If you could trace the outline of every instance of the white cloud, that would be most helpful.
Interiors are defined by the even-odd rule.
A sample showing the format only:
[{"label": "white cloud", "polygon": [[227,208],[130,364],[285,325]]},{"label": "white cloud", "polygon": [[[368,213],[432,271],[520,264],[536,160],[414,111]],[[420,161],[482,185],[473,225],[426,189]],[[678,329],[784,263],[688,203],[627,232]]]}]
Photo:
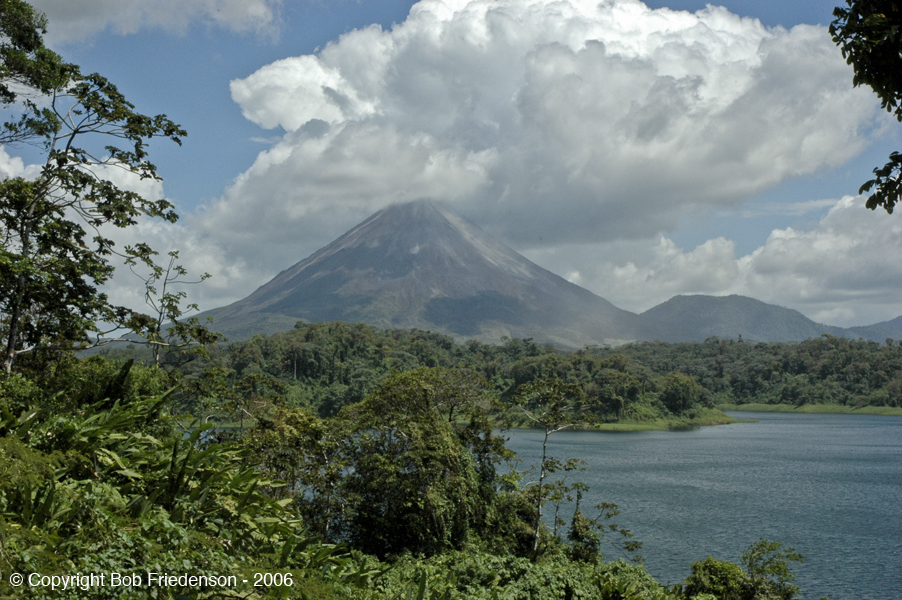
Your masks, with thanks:
[{"label": "white cloud", "polygon": [[[236,300],[387,204],[424,197],[441,200],[533,259],[627,309],[639,312],[680,293],[744,294],[801,310],[813,318],[837,324],[859,324],[895,316],[902,271],[894,262],[902,238],[893,218],[866,211],[846,197],[810,229],[776,229],[756,252],[737,257],[735,242],[720,236],[687,251],[666,236],[687,218],[716,208],[737,209],[751,197],[787,179],[836,167],[866,147],[868,133],[883,122],[869,91],[850,88],[851,74],[824,27],[768,28],[713,6],[696,14],[649,8],[636,0],[424,0],[413,7],[407,20],[387,31],[375,26],[347,33],[315,55],[286,58],[232,83],[232,95],[248,119],[281,135],[221,197],[177,226],[144,222],[133,232],[161,250],[178,249],[192,273],[210,272],[215,278],[189,291],[207,308]],[[212,2],[182,2],[168,18],[149,11],[162,5],[125,2],[108,18],[88,10],[88,32],[101,28],[184,27],[188,19],[212,20]],[[788,207],[757,207],[770,214],[803,214],[826,207],[823,201],[800,201]],[[216,22],[240,30],[239,23],[273,23],[277,2],[235,4],[270,8],[270,18]],[[117,278],[110,290],[115,299],[135,293]],[[0,155],[0,169],[17,167]]]},{"label": "white cloud", "polygon": [[[122,252],[127,245],[145,243],[158,253],[155,262],[165,267],[168,262],[167,254],[173,250],[179,253],[177,264],[188,270],[188,276],[181,281],[198,281],[205,272],[211,277],[199,285],[176,285],[189,295],[182,305],[197,303],[205,309],[236,301],[245,295],[235,291],[251,288],[259,283],[257,274],[242,261],[230,258],[214,239],[204,235],[189,223],[170,223],[158,218],[140,217],[137,224],[126,228],[104,227],[103,234],[113,241],[118,252]],[[110,256],[110,263],[117,268],[114,277],[102,288],[113,304],[125,306],[135,310],[146,311],[143,280],[149,272],[140,264],[132,271],[120,258]],[[100,176],[116,184],[119,188],[137,193],[144,198],[153,200],[165,197],[162,181],[142,178],[124,169],[100,167],[96,170]]]},{"label": "white cloud", "polygon": [[271,35],[277,31],[282,0],[42,0],[32,0],[33,6],[47,15],[49,21],[48,39],[51,44],[83,41],[107,29],[122,35],[132,34],[144,29],[157,28],[181,33],[186,31],[191,23],[197,21],[241,33],[251,32],[263,35]]},{"label": "white cloud", "polygon": [[[273,274],[306,256],[376,210],[393,203],[410,201],[425,197],[452,202],[484,186],[496,157],[492,150],[474,151],[446,147],[427,133],[406,131],[387,125],[351,122],[332,126],[316,120],[298,131],[287,134],[282,141],[260,155],[252,168],[237,179],[225,198],[215,202],[190,218],[192,223],[262,271]],[[297,197],[315,198],[316,202],[296,202]]]},{"label": "white cloud", "polygon": [[789,228],[773,230],[763,245],[745,256],[737,256],[735,243],[723,238],[711,239],[689,251],[680,248],[664,236],[653,248],[638,242],[627,242],[565,247],[531,252],[529,257],[552,270],[578,269],[582,285],[626,309],[641,312],[678,294],[745,295],[767,302],[796,309],[815,321],[844,326],[863,325],[894,318],[902,314],[898,293],[902,286],[902,223],[896,217],[863,209],[865,198],[848,196],[833,202],[833,208],[808,230]]},{"label": "white cloud", "polygon": [[[872,314],[883,319],[893,318],[901,314],[898,292],[902,287],[902,267],[897,259],[902,249],[902,222],[880,211],[863,210],[864,198],[844,197],[811,231],[798,231],[791,228],[773,231],[765,245],[738,261],[743,274],[743,286],[746,294],[767,301],[778,299],[796,307],[806,307],[805,313],[815,318],[830,318],[840,307],[857,315]],[[855,324],[867,323],[868,319],[859,318]]]},{"label": "white cloud", "polygon": [[850,87],[850,72],[824,27],[768,28],[712,5],[697,13],[650,9],[637,0],[424,0],[413,6],[406,21],[387,31],[375,26],[347,33],[315,55],[283,59],[232,83],[232,94],[246,116],[263,127],[284,129],[282,140],[265,152],[202,217],[210,233],[243,257],[264,231],[269,242],[265,257],[253,257],[275,271],[315,250],[387,203],[429,196],[451,202],[455,209],[522,250],[607,240],[651,240],[711,206],[732,207],[789,178],[841,165],[864,148],[868,131],[879,125],[879,112],[868,91]]},{"label": "white cloud", "polygon": [[[183,286],[189,297],[184,304],[195,302],[210,308],[237,300],[246,295],[243,291],[261,283],[260,274],[248,268],[243,261],[228,257],[223,249],[214,240],[199,233],[196,227],[180,223],[172,224],[157,218],[141,217],[136,225],[125,228],[104,226],[101,233],[113,242],[116,252],[122,252],[127,245],[145,243],[159,253],[157,263],[162,264],[167,254],[174,250],[179,252],[179,263],[187,269],[191,280],[196,280],[205,272],[212,276],[200,286]],[[111,256],[107,259],[116,269],[113,278],[102,287],[112,303],[138,310],[146,310],[142,280],[132,273],[119,256]],[[162,181],[151,179],[143,179],[125,169],[99,166],[94,169],[98,176],[112,182],[122,189],[134,192],[147,199],[154,200],[165,197]],[[35,178],[40,174],[41,165],[25,163],[22,158],[9,155],[4,147],[0,145],[0,180],[16,177]],[[77,222],[81,222],[79,216],[69,215]],[[146,270],[139,267],[137,271],[142,275]]]},{"label": "white cloud", "polygon": [[26,165],[22,158],[8,153],[6,147],[0,145],[0,179],[4,180],[8,178],[19,177],[23,177],[26,179],[34,179],[40,173],[41,165],[33,164]]},{"label": "white cloud", "polygon": [[[200,237],[191,228],[181,224],[172,224],[153,219],[142,218],[138,224],[125,230],[106,229],[105,233],[121,248],[138,241],[146,243],[159,253],[156,262],[164,267],[168,261],[167,255],[171,250],[179,253],[177,263],[188,271],[188,275],[180,281],[187,282],[198,281],[205,272],[211,277],[198,285],[177,284],[175,289],[187,292],[187,298],[182,305],[183,309],[190,303],[198,303],[203,310],[237,301],[247,293],[236,293],[236,290],[252,289],[259,282],[245,263],[228,258],[222,249],[209,239]],[[140,311],[149,311],[145,303],[143,278],[149,271],[139,264],[133,272],[114,258],[110,262],[117,267],[115,275],[103,288],[112,303]]]},{"label": "white cloud", "polygon": [[651,244],[644,240],[561,246],[553,249],[539,249],[525,252],[528,258],[554,272],[562,272],[568,268],[577,270],[580,275],[579,284],[609,300],[619,307],[635,312],[642,312],[678,294],[702,294],[719,295],[732,292],[742,275],[735,254],[735,243],[722,237],[709,240],[687,252],[662,235],[657,242]]},{"label": "white cloud", "polygon": [[743,217],[753,217],[767,215],[776,215],[799,216],[831,208],[836,204],[836,199],[820,199],[816,200],[811,200],[792,202],[772,202],[758,203],[757,205],[744,207],[741,212]]},{"label": "white cloud", "polygon": [[25,171],[24,161],[19,157],[9,155],[4,147],[0,146],[0,178],[5,179],[21,176]]}]

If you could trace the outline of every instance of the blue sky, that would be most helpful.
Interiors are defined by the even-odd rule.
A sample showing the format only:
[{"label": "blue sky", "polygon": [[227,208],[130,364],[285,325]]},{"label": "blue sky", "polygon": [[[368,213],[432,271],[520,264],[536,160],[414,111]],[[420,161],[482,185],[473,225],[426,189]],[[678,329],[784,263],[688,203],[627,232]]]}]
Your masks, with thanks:
[{"label": "blue sky", "polygon": [[[142,113],[165,113],[189,130],[183,146],[155,145],[153,156],[165,180],[161,192],[176,203],[184,218],[173,231],[149,224],[139,232],[161,246],[180,245],[189,266],[215,275],[203,291],[192,291],[205,309],[234,301],[390,202],[429,196],[446,203],[533,260],[629,310],[642,311],[678,293],[743,294],[796,309],[822,322],[844,325],[872,323],[902,314],[897,298],[902,272],[887,257],[899,251],[897,217],[863,210],[857,188],[901,141],[898,124],[885,117],[870,90],[851,90],[851,74],[826,34],[834,3],[822,1],[740,1],[719,3],[727,10],[707,9],[704,1],[620,1],[605,11],[584,0],[567,0],[563,16],[542,0],[503,0],[480,12],[463,0],[413,2],[393,0],[216,0],[212,2],[44,0],[34,3],[51,18],[50,42],[66,59],[112,79]],[[333,105],[322,93],[327,87],[344,100]],[[486,43],[485,23],[500,27]],[[110,290],[128,302],[125,285]]]}]

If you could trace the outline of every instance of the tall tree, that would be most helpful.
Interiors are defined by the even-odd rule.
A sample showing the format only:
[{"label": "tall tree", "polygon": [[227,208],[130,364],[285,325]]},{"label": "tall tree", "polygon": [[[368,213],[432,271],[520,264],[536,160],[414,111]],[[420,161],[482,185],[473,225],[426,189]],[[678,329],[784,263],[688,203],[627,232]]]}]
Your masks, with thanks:
[{"label": "tall tree", "polygon": [[[902,4],[897,0],[847,0],[847,7],[837,7],[834,11],[835,18],[829,29],[835,43],[841,48],[843,55],[854,70],[853,86],[868,85],[876,92],[884,108],[902,122]],[[885,166],[874,169],[875,178],[864,183],[858,193],[874,190],[866,204],[871,210],[881,205],[891,215],[896,203],[902,200],[902,154],[896,151],[890,154],[889,161]]]},{"label": "tall tree", "polygon": [[152,117],[139,114],[113,84],[99,74],[83,75],[78,67],[64,62],[42,44],[45,19],[20,0],[0,0],[0,100],[13,117],[5,124],[3,138],[6,143],[26,143],[42,148],[45,160],[35,178],[12,177],[0,182],[0,320],[4,370],[10,372],[17,356],[40,349],[69,349],[89,342],[91,332],[98,332],[97,322],[117,323],[131,321],[133,312],[111,305],[107,297],[96,289],[114,273],[110,258],[115,254],[133,259],[147,259],[150,249],[142,244],[117,250],[109,236],[110,227],[126,228],[135,224],[140,216],[158,217],[171,222],[178,218],[168,201],[148,198],[115,185],[107,176],[112,169],[124,170],[137,180],[160,179],[155,166],[149,161],[147,144],[152,137],[165,137],[179,144],[186,131],[162,114]]},{"label": "tall tree", "polygon": [[533,426],[543,431],[542,453],[535,493],[535,516],[532,555],[533,560],[538,559],[544,506],[546,499],[546,478],[550,475],[564,467],[564,464],[548,455],[548,442],[550,435],[586,422],[590,418],[580,414],[582,407],[582,393],[578,386],[552,378],[538,380],[532,383],[522,385],[518,388],[515,400],[519,409],[527,418]]},{"label": "tall tree", "polygon": [[347,537],[359,548],[382,557],[408,551],[430,555],[460,547],[486,527],[488,514],[494,501],[495,465],[511,456],[495,435],[482,407],[489,401],[484,396],[484,382],[472,374],[436,367],[419,369],[390,375],[376,391],[362,402],[343,408],[340,418],[350,425],[352,435],[347,441],[348,472],[342,487],[354,506],[353,514],[346,526]]}]

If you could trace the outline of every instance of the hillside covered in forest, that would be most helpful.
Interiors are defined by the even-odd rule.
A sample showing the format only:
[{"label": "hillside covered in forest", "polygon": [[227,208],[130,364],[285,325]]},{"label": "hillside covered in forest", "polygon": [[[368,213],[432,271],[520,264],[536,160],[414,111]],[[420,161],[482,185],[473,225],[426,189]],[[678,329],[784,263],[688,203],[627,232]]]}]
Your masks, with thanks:
[{"label": "hillside covered in forest", "polygon": [[698,419],[716,405],[817,405],[829,409],[872,410],[902,407],[902,345],[826,336],[797,343],[758,343],[712,338],[700,343],[639,342],[612,348],[590,348],[567,352],[529,340],[508,340],[499,346],[471,340],[460,345],[448,336],[416,330],[379,330],[362,324],[332,323],[298,324],[292,332],[256,337],[215,349],[210,361],[216,372],[245,390],[244,402],[269,396],[284,398],[289,403],[330,417],[346,405],[361,401],[392,373],[424,367],[462,368],[479,376],[500,400],[512,399],[518,387],[551,377],[578,386],[588,409],[601,423],[658,424]]}]

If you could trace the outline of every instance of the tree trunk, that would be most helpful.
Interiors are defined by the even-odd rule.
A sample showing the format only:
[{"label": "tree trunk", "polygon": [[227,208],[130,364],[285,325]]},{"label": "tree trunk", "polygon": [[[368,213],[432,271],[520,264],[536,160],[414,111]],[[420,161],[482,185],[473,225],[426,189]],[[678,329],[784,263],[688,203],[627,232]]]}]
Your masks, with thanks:
[{"label": "tree trunk", "polygon": [[[17,278],[16,287],[11,299],[10,319],[4,358],[4,369],[7,376],[10,374],[16,357],[16,341],[19,331],[19,326],[24,310],[26,302],[26,277],[24,273]],[[23,260],[27,260],[31,249],[30,235],[33,225],[34,204],[32,201],[23,220],[21,239],[22,246],[21,255]]]},{"label": "tree trunk", "polygon": [[540,537],[540,529],[543,512],[543,501],[542,494],[543,482],[546,475],[545,464],[547,456],[547,442],[549,435],[549,431],[546,426],[543,442],[542,461],[541,459],[540,471],[537,494],[537,512],[534,533],[533,555],[531,560],[535,561],[538,557],[538,549]]}]

